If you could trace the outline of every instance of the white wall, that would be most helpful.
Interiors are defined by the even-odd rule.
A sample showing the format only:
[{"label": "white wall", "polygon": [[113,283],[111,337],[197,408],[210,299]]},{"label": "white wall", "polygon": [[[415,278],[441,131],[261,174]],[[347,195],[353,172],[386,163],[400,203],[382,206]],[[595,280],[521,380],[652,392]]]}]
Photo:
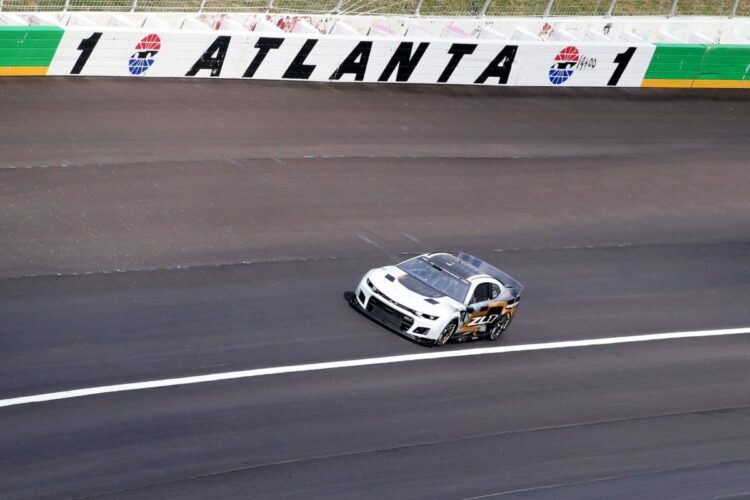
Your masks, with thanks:
[{"label": "white wall", "polygon": [[[78,61],[81,75],[134,76],[128,67],[131,58],[136,60],[136,69],[144,66],[147,59],[153,63],[137,77],[185,77],[204,54],[215,64],[214,69],[202,69],[195,74],[195,78],[241,78],[260,50],[255,46],[262,37],[281,39],[279,48],[270,50],[254,74],[254,79],[307,79],[311,81],[336,80],[334,73],[361,41],[372,45],[368,58],[361,57],[355,61],[365,68],[363,82],[377,82],[400,44],[412,41],[411,54],[415,53],[420,43],[427,44],[423,55],[407,79],[408,83],[437,83],[453,58],[449,51],[461,44],[475,45],[473,53],[464,55],[447,83],[456,84],[474,84],[488,66],[507,68],[507,85],[553,86],[549,71],[558,63],[554,58],[566,47],[575,47],[578,52],[578,63],[572,64],[572,72],[567,80],[556,82],[562,86],[607,86],[618,67],[615,58],[631,49],[633,53],[618,81],[617,86],[640,86],[654,50],[650,43],[559,42],[555,41],[506,41],[487,39],[434,38],[426,39],[365,37],[346,37],[331,35],[302,35],[291,33],[260,33],[248,31],[167,29],[158,31],[121,28],[107,28],[97,29],[68,26],[48,71],[48,75],[69,75]],[[314,66],[310,75],[285,75],[304,46],[314,44],[304,61],[305,65]],[[158,52],[150,54],[138,53],[136,46],[148,34],[156,34],[161,42]],[[85,64],[81,65],[83,50],[78,49],[84,39],[89,39],[95,33],[101,33]],[[218,48],[206,55],[210,46],[217,42],[217,37],[228,37],[225,54]],[[516,47],[514,58],[504,57],[493,66],[492,62],[502,52],[510,56]],[[485,85],[499,85],[500,77],[487,77]],[[355,74],[345,73],[338,81],[355,81]],[[388,81],[395,81],[398,74],[395,70]]]}]

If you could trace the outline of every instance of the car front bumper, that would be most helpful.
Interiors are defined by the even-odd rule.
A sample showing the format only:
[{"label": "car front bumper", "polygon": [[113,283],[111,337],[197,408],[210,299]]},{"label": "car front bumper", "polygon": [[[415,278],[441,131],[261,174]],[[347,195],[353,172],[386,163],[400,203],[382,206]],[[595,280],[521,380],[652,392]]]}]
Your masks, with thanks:
[{"label": "car front bumper", "polygon": [[438,337],[444,326],[440,317],[436,320],[430,320],[415,315],[399,306],[381,292],[377,292],[367,284],[368,277],[364,276],[355,292],[355,296],[349,301],[355,308],[389,329],[421,343],[432,343]]}]

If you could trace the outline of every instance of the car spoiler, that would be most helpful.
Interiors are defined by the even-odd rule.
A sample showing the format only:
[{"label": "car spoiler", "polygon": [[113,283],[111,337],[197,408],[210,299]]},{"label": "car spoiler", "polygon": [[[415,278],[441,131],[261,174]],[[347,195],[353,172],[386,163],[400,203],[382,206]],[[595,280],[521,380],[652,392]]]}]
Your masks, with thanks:
[{"label": "car spoiler", "polygon": [[477,268],[481,271],[491,276],[499,281],[507,288],[509,288],[514,296],[519,297],[524,287],[522,284],[504,272],[474,256],[462,252],[457,255],[459,259]]}]

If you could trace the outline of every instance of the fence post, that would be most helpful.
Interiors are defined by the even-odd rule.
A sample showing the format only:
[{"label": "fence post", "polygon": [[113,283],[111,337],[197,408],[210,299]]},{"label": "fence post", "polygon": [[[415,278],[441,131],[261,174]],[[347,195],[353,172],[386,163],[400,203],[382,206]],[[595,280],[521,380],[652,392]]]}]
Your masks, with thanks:
[{"label": "fence post", "polygon": [[611,1],[606,12],[605,17],[611,17],[614,11],[616,4],[617,0],[611,0]]},{"label": "fence post", "polygon": [[417,4],[416,5],[415,10],[413,15],[417,17],[420,15],[420,11],[423,3],[423,0],[418,0]]},{"label": "fence post", "polygon": [[551,13],[554,2],[554,0],[548,0],[548,1],[545,8],[543,16],[545,17],[549,17]]},{"label": "fence post", "polygon": [[272,10],[273,6],[273,0],[268,0],[267,5],[267,12],[270,12]]},{"label": "fence post", "polygon": [[64,9],[62,9],[66,12],[67,12],[69,8],[70,0],[65,0]]},{"label": "fence post", "polygon": [[206,0],[201,0],[201,2],[199,8],[199,13],[203,13],[205,9]]},{"label": "fence post", "polygon": [[667,17],[672,17],[676,15],[678,3],[679,0],[672,0],[671,7],[669,13]]},{"label": "fence post", "polygon": [[0,12],[2,11],[3,5],[3,0],[0,0]]},{"label": "fence post", "polygon": [[338,0],[334,9],[332,13],[334,14],[338,14],[340,13],[344,3],[344,0]]},{"label": "fence post", "polygon": [[[732,6],[729,17],[732,18],[736,17],[737,9],[738,11],[739,0],[734,0]],[[1,4],[0,6],[1,8]]]},{"label": "fence post", "polygon": [[134,12],[135,12],[137,5],[137,1],[139,0],[133,0],[130,11],[131,13]]},{"label": "fence post", "polygon": [[479,13],[479,17],[484,17],[492,1],[493,0],[485,0],[485,1]]}]

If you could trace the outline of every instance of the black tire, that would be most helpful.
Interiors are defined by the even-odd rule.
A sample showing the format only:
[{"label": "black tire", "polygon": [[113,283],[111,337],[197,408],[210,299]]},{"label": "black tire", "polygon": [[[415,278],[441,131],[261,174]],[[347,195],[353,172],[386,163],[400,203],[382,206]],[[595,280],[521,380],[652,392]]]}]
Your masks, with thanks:
[{"label": "black tire", "polygon": [[438,346],[442,346],[446,344],[450,339],[452,335],[457,331],[458,322],[454,319],[446,326],[439,336],[435,341],[434,345]]},{"label": "black tire", "polygon": [[491,327],[487,336],[487,339],[491,341],[495,341],[499,339],[503,332],[507,329],[510,324],[512,317],[508,314],[504,314],[499,317]]}]

